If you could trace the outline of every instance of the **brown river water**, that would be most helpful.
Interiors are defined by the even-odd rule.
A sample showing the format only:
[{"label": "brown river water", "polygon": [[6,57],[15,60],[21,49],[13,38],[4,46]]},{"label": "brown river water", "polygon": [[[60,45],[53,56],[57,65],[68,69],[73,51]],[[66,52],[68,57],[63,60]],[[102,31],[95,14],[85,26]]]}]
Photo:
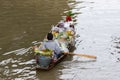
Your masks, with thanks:
[{"label": "brown river water", "polygon": [[[119,70],[120,62],[120,1],[118,0],[23,0],[0,0],[0,80],[120,80],[120,68]],[[35,63],[33,51],[31,50],[31,46],[32,46],[36,43],[42,41],[46,34],[50,31],[51,27],[51,25],[55,25],[61,20],[64,18],[65,14],[68,10],[70,10],[74,13],[75,13],[74,19],[76,20],[75,31],[76,29],[76,34],[80,36],[81,37],[76,37],[75,41],[76,41],[74,53],[80,53],[92,55],[97,56],[97,59],[93,59],[75,56],[69,56],[62,62],[56,66],[56,67],[49,71],[39,71],[35,70]]]}]

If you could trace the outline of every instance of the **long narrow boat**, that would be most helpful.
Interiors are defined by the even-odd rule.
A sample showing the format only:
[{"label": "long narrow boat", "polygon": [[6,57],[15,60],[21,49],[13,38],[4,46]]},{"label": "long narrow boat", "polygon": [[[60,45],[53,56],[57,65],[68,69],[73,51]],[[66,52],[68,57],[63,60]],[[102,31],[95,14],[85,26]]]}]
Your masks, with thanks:
[{"label": "long narrow boat", "polygon": [[[37,63],[36,69],[39,70],[50,70],[51,69],[64,59],[67,55],[66,54],[62,54],[54,63],[54,61],[50,61],[52,62],[48,65],[50,66],[44,67],[39,65],[38,59],[39,55],[34,55],[36,56],[35,60],[36,58],[36,65]],[[71,40],[69,40],[67,45],[66,46],[68,47],[66,47],[69,51],[73,45],[73,42],[74,38],[71,38]],[[60,40],[58,41],[62,43],[64,41],[65,40]],[[36,53],[36,52],[35,51],[35,53]]]}]

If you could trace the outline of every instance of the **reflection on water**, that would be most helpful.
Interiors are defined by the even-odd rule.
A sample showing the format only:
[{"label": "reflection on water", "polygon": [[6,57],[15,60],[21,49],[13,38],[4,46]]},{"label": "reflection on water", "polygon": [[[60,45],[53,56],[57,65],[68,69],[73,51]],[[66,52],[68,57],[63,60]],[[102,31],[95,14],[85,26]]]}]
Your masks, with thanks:
[{"label": "reflection on water", "polygon": [[113,36],[111,37],[112,39],[111,43],[112,41],[111,48],[109,49],[111,53],[116,59],[116,61],[120,61],[120,36],[118,35],[119,36]]},{"label": "reflection on water", "polygon": [[120,72],[119,65],[120,67],[120,53],[119,55],[120,49],[120,26],[119,28],[120,24],[120,4],[119,6],[120,1],[116,0],[112,1],[104,0],[75,0],[76,2],[72,4],[73,3],[69,4],[72,5],[72,11],[75,13],[81,13],[76,15],[76,20],[77,18],[76,25],[76,33],[80,35],[80,37],[76,38],[76,48],[74,52],[75,53],[80,53],[93,55],[97,56],[97,59],[95,60],[88,59],[76,56],[73,57],[72,60],[63,62],[63,64],[64,68],[62,70],[58,70],[60,71],[62,75],[58,76],[63,80],[119,80],[120,78],[119,76]]},{"label": "reflection on water", "polygon": [[[6,80],[10,79],[14,79],[15,77],[15,79],[19,78],[24,79],[31,79],[33,77],[34,79],[35,75],[34,75],[36,72],[34,68],[35,59],[34,61],[34,59],[30,57],[30,55],[32,56],[33,54],[31,50],[30,49],[30,48],[26,49],[22,48],[23,49],[19,49],[14,51],[8,52],[4,54],[2,55],[4,55],[4,59],[0,62],[1,67],[0,68],[1,68],[1,72],[3,72],[3,74],[0,74],[1,77]],[[29,51],[27,50],[29,49]],[[30,76],[31,75],[33,76]]]}]

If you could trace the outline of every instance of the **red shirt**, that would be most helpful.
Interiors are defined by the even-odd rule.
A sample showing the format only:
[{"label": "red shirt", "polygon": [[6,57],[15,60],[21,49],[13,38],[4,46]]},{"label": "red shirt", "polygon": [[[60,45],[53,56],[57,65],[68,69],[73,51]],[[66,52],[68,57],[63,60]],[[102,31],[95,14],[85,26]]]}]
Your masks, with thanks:
[{"label": "red shirt", "polygon": [[66,16],[66,21],[72,21],[72,20],[71,16]]}]

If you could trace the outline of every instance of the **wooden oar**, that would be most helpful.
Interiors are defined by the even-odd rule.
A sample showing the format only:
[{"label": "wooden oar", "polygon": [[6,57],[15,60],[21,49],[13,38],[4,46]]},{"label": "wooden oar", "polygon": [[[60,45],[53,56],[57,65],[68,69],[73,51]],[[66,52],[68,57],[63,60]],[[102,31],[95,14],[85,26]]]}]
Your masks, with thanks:
[{"label": "wooden oar", "polygon": [[72,56],[76,55],[74,56],[79,56],[83,57],[96,59],[97,57],[92,55],[82,54],[69,53],[65,53],[63,54],[74,55]]}]

